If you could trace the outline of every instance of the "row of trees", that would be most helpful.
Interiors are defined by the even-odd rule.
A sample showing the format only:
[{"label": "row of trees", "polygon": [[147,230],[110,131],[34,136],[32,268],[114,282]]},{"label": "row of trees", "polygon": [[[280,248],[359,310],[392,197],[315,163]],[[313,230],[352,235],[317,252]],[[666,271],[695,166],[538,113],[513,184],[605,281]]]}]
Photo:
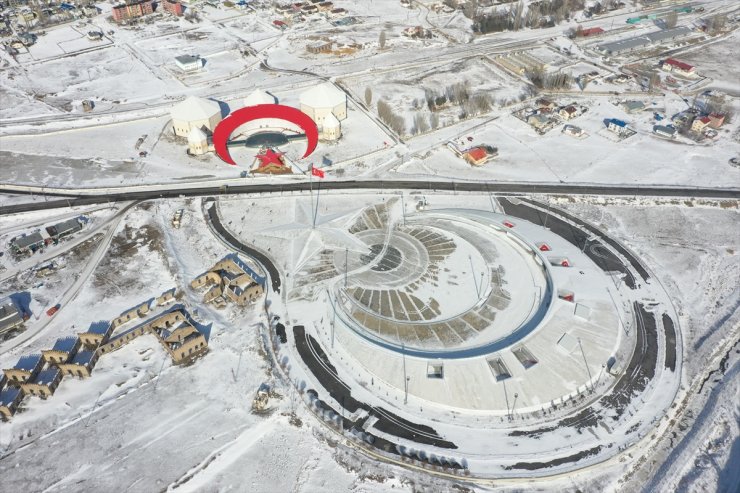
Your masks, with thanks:
[{"label": "row of trees", "polygon": [[584,0],[541,0],[526,7],[523,1],[510,5],[508,9],[498,10],[488,13],[481,13],[478,7],[478,0],[468,0],[463,10],[464,14],[472,20],[474,32],[482,34],[505,31],[515,31],[528,27],[532,28],[549,27],[569,19],[573,12],[584,8]]},{"label": "row of trees", "polygon": [[526,72],[526,77],[531,81],[533,85],[539,89],[554,90],[566,88],[570,88],[574,82],[574,78],[569,74],[561,72],[547,73],[543,68],[537,68]]},{"label": "row of trees", "polygon": [[390,105],[387,101],[380,99],[377,104],[377,110],[379,118],[398,135],[402,135],[405,131],[406,127],[404,118],[394,112]]}]

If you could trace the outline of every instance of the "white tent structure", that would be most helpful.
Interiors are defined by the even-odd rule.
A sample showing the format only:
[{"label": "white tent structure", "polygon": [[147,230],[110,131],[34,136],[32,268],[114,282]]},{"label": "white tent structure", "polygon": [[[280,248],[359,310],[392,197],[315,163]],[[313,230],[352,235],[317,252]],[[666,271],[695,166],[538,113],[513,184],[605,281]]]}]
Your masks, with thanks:
[{"label": "white tent structure", "polygon": [[310,89],[300,95],[300,109],[314,120],[319,127],[323,126],[325,120],[329,114],[333,114],[336,119],[340,121],[346,119],[347,115],[347,101],[346,94],[330,83],[326,82]]},{"label": "white tent structure", "polygon": [[264,104],[275,104],[278,102],[276,97],[271,95],[265,91],[260,89],[256,89],[244,99],[244,107],[259,105]]},{"label": "white tent structure", "polygon": [[190,96],[182,102],[174,106],[170,112],[173,123],[173,128],[175,135],[187,137],[193,128],[203,129],[204,128],[212,132],[216,126],[222,119],[220,105],[216,102],[211,100]]},{"label": "white tent structure", "polygon": [[329,113],[325,118],[322,126],[321,137],[324,140],[330,141],[334,141],[338,140],[341,136],[341,124],[340,122],[333,113]]},{"label": "white tent structure", "polygon": [[191,155],[201,155],[206,153],[209,149],[207,136],[204,131],[197,127],[193,127],[190,131],[187,137],[188,141],[188,149]]}]

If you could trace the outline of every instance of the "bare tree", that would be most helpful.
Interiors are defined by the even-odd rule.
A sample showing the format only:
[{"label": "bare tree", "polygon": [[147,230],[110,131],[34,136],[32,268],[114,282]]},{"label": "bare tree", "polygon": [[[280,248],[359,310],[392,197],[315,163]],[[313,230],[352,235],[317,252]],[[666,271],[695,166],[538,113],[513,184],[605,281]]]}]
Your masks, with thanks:
[{"label": "bare tree", "polygon": [[422,114],[417,112],[414,117],[414,127],[418,133],[426,133],[429,129],[429,125],[426,119]]},{"label": "bare tree", "polygon": [[380,32],[379,39],[379,45],[382,50],[385,47],[386,43],[386,32],[387,31],[383,30]]},{"label": "bare tree", "polygon": [[678,20],[678,13],[675,11],[670,11],[666,16],[664,20],[666,29],[667,28],[672,28],[676,27]]},{"label": "bare tree", "polygon": [[368,107],[371,105],[372,101],[372,91],[370,87],[366,87],[364,95],[365,102]]},{"label": "bare tree", "polygon": [[429,118],[429,124],[432,130],[434,130],[438,128],[439,124],[439,118],[438,114],[434,113],[432,113]]},{"label": "bare tree", "polygon": [[651,73],[649,79],[649,89],[651,92],[655,91],[660,88],[661,83],[661,79],[660,75],[657,71]]}]

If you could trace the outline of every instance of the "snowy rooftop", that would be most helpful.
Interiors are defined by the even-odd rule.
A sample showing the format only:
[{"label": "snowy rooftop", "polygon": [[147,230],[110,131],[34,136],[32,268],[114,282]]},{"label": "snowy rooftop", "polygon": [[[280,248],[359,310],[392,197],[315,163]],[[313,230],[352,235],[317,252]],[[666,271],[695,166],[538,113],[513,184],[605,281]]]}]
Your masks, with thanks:
[{"label": "snowy rooftop", "polygon": [[172,118],[176,120],[187,121],[205,120],[209,119],[215,115],[221,115],[221,109],[218,103],[208,99],[191,96],[173,107],[170,112]]},{"label": "snowy rooftop", "polygon": [[300,95],[300,103],[314,108],[332,108],[338,105],[346,103],[346,97],[345,93],[338,89],[332,84],[328,82],[325,82],[306,91]]}]

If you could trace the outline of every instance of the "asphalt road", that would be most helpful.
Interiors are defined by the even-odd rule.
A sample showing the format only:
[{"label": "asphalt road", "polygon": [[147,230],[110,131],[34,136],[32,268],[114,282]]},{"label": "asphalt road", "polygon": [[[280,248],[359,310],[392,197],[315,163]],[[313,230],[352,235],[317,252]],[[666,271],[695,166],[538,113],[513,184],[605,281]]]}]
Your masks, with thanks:
[{"label": "asphalt road", "polygon": [[[550,208],[544,211],[535,208],[527,201],[520,201],[516,203],[508,199],[504,198],[498,201],[506,214],[521,218],[538,225],[545,227],[566,240],[580,249],[605,272],[619,272],[623,274],[626,285],[631,289],[636,289],[635,279],[629,269],[609,250],[604,247],[599,241],[580,228],[589,228],[590,233],[596,233],[598,230],[572,216],[568,215],[562,211]],[[577,223],[579,227],[574,226],[559,216],[569,217],[568,219]],[[605,238],[608,243],[617,243]]]},{"label": "asphalt road", "polygon": [[[432,191],[477,192],[520,195],[525,194],[552,194],[575,195],[669,197],[740,200],[740,189],[718,189],[674,187],[550,184],[467,182],[444,182],[416,180],[385,181],[381,180],[345,181],[327,180],[321,183],[324,190],[405,190]],[[218,195],[269,193],[278,194],[286,192],[308,192],[311,184],[307,181],[302,182],[275,184],[267,183],[226,186],[212,186],[192,188],[172,188],[142,191],[124,191],[109,193],[103,192],[93,195],[89,192],[81,194],[71,190],[67,193],[45,193],[45,197],[59,197],[63,199],[4,206],[0,207],[0,215],[21,212],[123,201]],[[32,194],[21,190],[6,189],[7,193],[17,194]]]},{"label": "asphalt road", "polygon": [[265,255],[255,249],[244,244],[235,238],[222,224],[214,202],[208,209],[208,215],[210,223],[223,240],[227,243],[234,249],[250,257],[259,262],[269,275],[273,291],[278,293],[280,292],[281,280],[279,273],[272,261]]}]

